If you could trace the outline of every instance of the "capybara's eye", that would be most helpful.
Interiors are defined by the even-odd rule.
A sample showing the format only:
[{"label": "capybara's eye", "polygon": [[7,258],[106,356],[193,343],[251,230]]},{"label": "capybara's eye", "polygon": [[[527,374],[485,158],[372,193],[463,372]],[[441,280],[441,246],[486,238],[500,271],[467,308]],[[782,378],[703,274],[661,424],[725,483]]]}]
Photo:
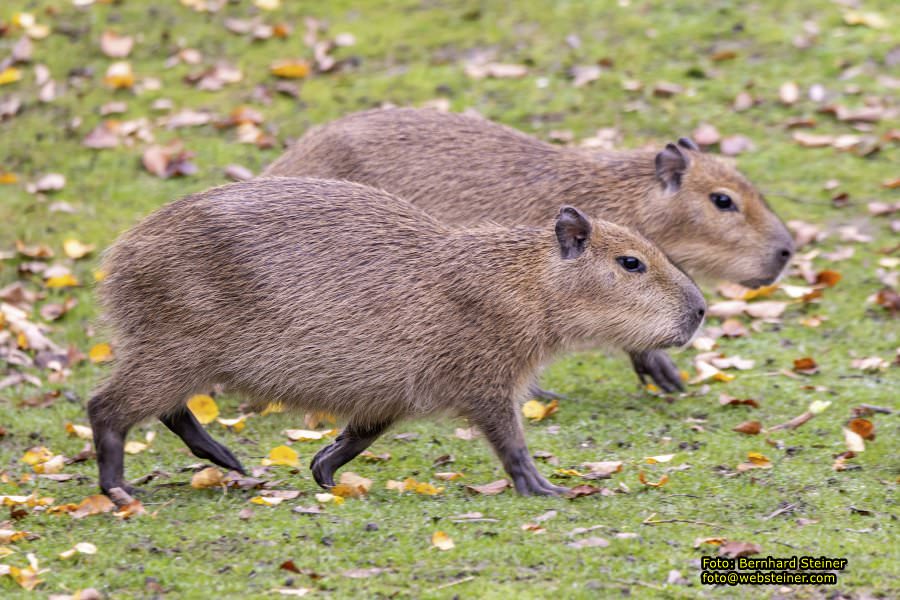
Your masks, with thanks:
[{"label": "capybara's eye", "polygon": [[710,193],[710,199],[719,210],[724,211],[735,211],[738,209],[729,195],[722,193]]},{"label": "capybara's eye", "polygon": [[616,258],[617,262],[627,271],[632,272],[642,273],[646,271],[646,267],[643,262],[636,258],[631,256],[622,256]]}]

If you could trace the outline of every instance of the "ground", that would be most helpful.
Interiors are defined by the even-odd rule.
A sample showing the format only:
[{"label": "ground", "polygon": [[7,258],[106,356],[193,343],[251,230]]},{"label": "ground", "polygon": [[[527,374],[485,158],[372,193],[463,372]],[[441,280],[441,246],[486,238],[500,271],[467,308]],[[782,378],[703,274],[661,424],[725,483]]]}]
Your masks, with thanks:
[{"label": "ground", "polygon": [[[598,135],[622,148],[660,145],[707,124],[753,144],[734,158],[784,219],[808,222],[831,235],[801,248],[813,273],[830,269],[843,277],[814,301],[794,300],[782,288],[763,301],[790,302],[783,316],[754,324],[740,316],[750,335],[717,339],[719,352],[756,361],[730,381],[711,380],[689,386],[689,395],[664,397],[640,387],[623,356],[597,352],[568,356],[547,368],[542,384],[566,396],[555,414],[526,426],[530,449],[554,455],[540,464],[546,474],[596,461],[622,461],[622,469],[606,480],[558,479],[568,485],[593,484],[611,491],[575,499],[472,495],[464,486],[500,480],[503,471],[482,441],[456,437],[464,422],[404,423],[371,448],[392,457],[383,463],[356,461],[346,468],[375,482],[366,498],[324,504],[320,515],[298,514],[292,507],[316,505],[317,488],[305,467],[322,441],[293,442],[301,467],[274,466],[261,477],[302,495],[272,507],[249,503],[259,490],[193,489],[189,484],[196,459],[157,422],[132,431],[132,440],[157,432],[148,450],[126,457],[127,477],[161,473],[143,485],[146,514],[122,520],[109,512],[80,519],[30,508],[0,526],[33,534],[10,543],[0,564],[24,567],[30,552],[40,561],[40,596],[94,588],[111,597],[263,597],[277,589],[306,588],[312,595],[383,597],[730,597],[736,594],[794,598],[900,596],[896,523],[898,371],[892,364],[899,344],[897,319],[870,297],[896,281],[897,238],[888,215],[875,216],[868,204],[897,202],[898,18],[892,1],[717,2],[287,2],[270,12],[243,0],[209,13],[192,8],[219,2],[86,2],[13,0],[0,7],[0,60],[9,55],[26,28],[34,37],[31,62],[17,65],[21,80],[0,85],[0,102],[22,101],[15,114],[0,117],[0,254],[0,285],[21,282],[41,295],[28,322],[45,323],[38,309],[74,296],[79,304],[50,325],[49,339],[84,352],[110,339],[95,323],[99,313],[92,291],[98,251],[74,261],[63,254],[62,241],[72,238],[99,248],[166,201],[225,182],[224,167],[235,163],[257,173],[309,125],[384,103],[420,105],[443,98],[452,110],[471,109],[545,139],[579,142]],[[85,442],[65,432],[66,423],[87,424],[84,403],[110,365],[85,359],[73,364],[64,378],[40,367],[7,364],[3,377],[22,371],[41,379],[0,388],[0,494],[37,494],[65,505],[97,493],[94,459],[64,466],[76,478],[60,482],[38,477],[19,459],[35,445],[72,458]],[[850,560],[835,586],[709,587],[700,584],[699,558],[719,553],[716,543],[694,544],[699,537],[759,544],[760,556],[822,555]],[[83,138],[106,118],[126,122],[145,117],[156,144],[182,139],[197,173],[162,179],[140,165],[150,141],[129,136],[115,149],[87,149]],[[213,421],[207,427],[250,466],[287,441],[282,430],[305,427],[302,414],[253,415],[239,434]],[[275,92],[271,63],[292,57],[316,62],[305,40],[305,16],[320,20],[319,41],[351,32],[355,43],[328,51],[340,64],[293,80],[299,97]],[[19,272],[18,265],[36,260],[16,253],[16,241],[50,246],[81,285],[49,289],[44,276]],[[847,448],[842,430],[860,403],[890,408],[894,414],[866,415],[878,435],[840,471],[832,465]],[[223,121],[239,106],[251,106],[264,120],[238,129],[210,124],[169,130],[157,120],[181,109],[207,110]],[[214,91],[201,90],[184,79],[220,59],[239,67],[243,78]],[[225,30],[225,17],[248,19],[257,14],[265,24],[289,24],[289,35],[256,41]],[[832,403],[803,426],[751,436],[731,430],[748,419],[770,427],[801,415],[815,400]],[[474,78],[464,65],[476,61],[525,66],[524,77]],[[100,37],[107,29],[136,38],[130,57],[116,60],[101,52]],[[102,81],[114,61],[129,61],[137,81],[116,91]],[[446,488],[434,496],[385,489],[386,482],[410,477]],[[34,65],[45,64],[57,85],[57,98],[39,102]],[[66,176],[62,190],[29,193],[26,186],[49,172]],[[181,47],[199,50],[202,64],[165,64]],[[875,107],[877,116],[865,120],[819,109]],[[9,576],[0,578],[0,595],[11,599],[29,595]],[[59,553],[81,542],[93,543],[98,553],[61,560]],[[751,452],[764,453],[772,467],[738,471]],[[240,398],[216,397],[223,417],[238,417]],[[795,374],[794,361],[808,356],[819,365],[816,374]],[[755,399],[760,407],[721,405],[722,394]],[[569,71],[575,66],[601,67],[580,71],[594,80],[576,88]],[[114,100],[127,103],[126,113],[100,116],[100,107]],[[450,536],[456,547],[442,551],[431,544],[438,530]],[[675,355],[687,372],[699,351],[690,348]],[[39,408],[26,403],[54,389],[64,392]],[[875,355],[885,363],[863,371],[852,361]],[[450,517],[474,511],[490,520],[457,523]],[[711,304],[723,301],[713,282],[704,286]],[[608,545],[573,547],[569,543],[601,537]],[[435,472],[464,472],[457,481],[439,481]],[[807,135],[858,136],[810,143]],[[828,254],[846,246],[855,250],[849,259]],[[671,454],[670,461],[648,465],[646,457]],[[36,17],[37,30],[17,15],[24,10]],[[824,86],[827,98],[808,97],[814,85]],[[811,286],[794,274],[784,284]],[[734,107],[740,93],[757,101]],[[680,85],[671,96],[660,81]]]}]

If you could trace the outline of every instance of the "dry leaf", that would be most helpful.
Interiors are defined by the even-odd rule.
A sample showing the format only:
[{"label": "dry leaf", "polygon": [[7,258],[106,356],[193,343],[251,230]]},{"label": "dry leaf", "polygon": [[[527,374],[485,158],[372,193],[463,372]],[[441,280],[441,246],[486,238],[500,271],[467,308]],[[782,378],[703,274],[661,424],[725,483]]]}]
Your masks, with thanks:
[{"label": "dry leaf", "polygon": [[762,428],[760,421],[747,421],[740,424],[733,428],[733,431],[749,435],[755,435],[759,434]]},{"label": "dry leaf", "polygon": [[452,539],[447,534],[442,531],[437,531],[432,535],[431,542],[432,546],[443,551],[453,549],[455,545]]},{"label": "dry leaf", "polygon": [[130,63],[125,61],[113,62],[108,68],[103,80],[106,85],[114,89],[132,88],[135,83],[135,76]]},{"label": "dry leaf", "polygon": [[791,81],[782,84],[779,89],[779,97],[782,103],[787,105],[791,105],[797,102],[800,96],[800,90],[798,85],[795,82]]},{"label": "dry leaf", "polygon": [[272,63],[270,67],[270,72],[277,77],[288,79],[300,79],[308,76],[311,70],[308,62],[301,59],[283,59]]},{"label": "dry leaf", "polygon": [[732,541],[727,541],[720,545],[719,550],[719,555],[731,558],[736,558],[749,556],[755,554],[759,554],[761,551],[761,547],[755,543]]},{"label": "dry leaf", "polygon": [[112,31],[106,31],[101,35],[100,45],[102,52],[107,56],[113,58],[125,58],[130,54],[134,44],[133,37],[120,35]]},{"label": "dry leaf", "polygon": [[813,357],[805,357],[798,359],[793,360],[793,370],[798,373],[808,375],[812,375],[819,372],[819,368]]},{"label": "dry leaf", "polygon": [[501,479],[487,484],[479,485],[469,485],[465,486],[466,491],[476,494],[490,496],[497,495],[503,492],[508,488],[511,487],[509,481],[505,479]]},{"label": "dry leaf", "polygon": [[590,479],[602,479],[611,477],[612,474],[621,472],[623,463],[620,461],[601,461],[599,462],[586,462],[581,464],[581,466],[587,469],[588,473],[584,475],[585,478]]},{"label": "dry leaf", "polygon": [[862,436],[861,436],[856,432],[846,428],[842,429],[844,435],[845,443],[848,450],[857,453],[865,452],[865,443]]},{"label": "dry leaf", "polygon": [[224,474],[218,468],[212,467],[207,467],[194,474],[191,479],[191,487],[198,489],[203,489],[215,487],[220,487],[224,486]]},{"label": "dry leaf", "polygon": [[656,482],[651,482],[646,479],[646,475],[643,471],[639,471],[638,476],[639,481],[644,485],[652,487],[661,487],[667,483],[669,478],[667,474],[663,474],[661,478]]},{"label": "dry leaf", "polygon": [[79,519],[87,516],[109,512],[116,508],[115,504],[106,495],[92,495],[84,499],[70,514],[71,518]]}]

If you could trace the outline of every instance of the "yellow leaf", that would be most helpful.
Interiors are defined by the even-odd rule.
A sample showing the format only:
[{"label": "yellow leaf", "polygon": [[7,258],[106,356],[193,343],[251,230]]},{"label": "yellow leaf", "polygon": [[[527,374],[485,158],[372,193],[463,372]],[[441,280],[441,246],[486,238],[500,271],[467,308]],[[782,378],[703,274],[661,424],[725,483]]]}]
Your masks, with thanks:
[{"label": "yellow leaf", "polygon": [[453,549],[455,545],[452,539],[444,531],[436,531],[432,536],[431,540],[432,546],[443,551]]},{"label": "yellow leaf", "polygon": [[747,452],[748,460],[752,463],[760,466],[765,465],[771,464],[770,460],[764,455],[760,453],[756,452]]},{"label": "yellow leaf", "polygon": [[266,506],[276,506],[285,500],[284,498],[276,497],[271,497],[257,496],[250,499],[250,502],[256,504]]},{"label": "yellow leaf", "polygon": [[220,487],[225,484],[223,482],[224,477],[223,473],[218,468],[212,467],[207,467],[196,473],[192,476],[191,483],[191,487],[198,489],[204,489],[214,487]]},{"label": "yellow leaf", "polygon": [[288,446],[282,445],[271,450],[267,458],[262,460],[262,465],[282,465],[295,467],[299,466],[299,457],[298,453]]},{"label": "yellow leaf", "polygon": [[142,442],[134,441],[127,441],[124,447],[124,451],[129,454],[137,454],[147,449],[148,445]]},{"label": "yellow leaf", "polygon": [[883,29],[888,27],[888,22],[884,17],[879,14],[874,12],[856,11],[846,11],[843,16],[844,22],[849,26],[860,25],[874,29]]},{"label": "yellow leaf", "polygon": [[360,476],[351,472],[345,472],[340,475],[339,483],[330,490],[332,494],[345,498],[357,498],[367,494],[372,485],[372,480]]},{"label": "yellow leaf", "polygon": [[47,448],[42,446],[40,447],[34,447],[26,451],[26,452],[20,460],[28,465],[33,466],[50,460],[55,455]]},{"label": "yellow leaf", "polygon": [[539,421],[555,413],[558,409],[558,400],[553,400],[546,405],[536,400],[530,400],[523,405],[522,410],[524,416],[535,422]]},{"label": "yellow leaf", "polygon": [[12,543],[25,538],[30,534],[26,531],[18,531],[10,529],[0,529],[0,544],[5,544]]},{"label": "yellow leaf", "polygon": [[0,559],[5,558],[5,557],[15,553],[16,552],[12,549],[8,547],[4,546],[0,546]]},{"label": "yellow leaf", "polygon": [[81,242],[75,239],[68,239],[63,242],[64,253],[71,259],[79,259],[85,256],[94,250],[94,246],[81,243]]},{"label": "yellow leaf", "polygon": [[644,472],[639,470],[638,478],[641,483],[647,486],[654,487],[660,487],[666,484],[668,480],[668,475],[664,474],[662,476],[657,482],[651,482],[647,480]]},{"label": "yellow leaf", "polygon": [[554,473],[555,475],[563,477],[582,477],[584,474],[574,469],[565,469],[561,468],[555,470]]},{"label": "yellow leaf", "polygon": [[270,11],[280,8],[281,0],[254,0],[254,5],[260,9]]},{"label": "yellow leaf", "polygon": [[330,493],[318,493],[314,495],[317,501],[318,502],[324,504],[329,503],[333,503],[339,505],[344,502],[344,498]]},{"label": "yellow leaf", "polygon": [[45,474],[56,474],[61,472],[65,465],[65,456],[61,455],[56,455],[46,461],[33,466],[34,473]]},{"label": "yellow leaf", "polygon": [[91,428],[86,426],[74,424],[70,422],[65,425],[66,432],[72,435],[82,439],[91,440],[93,437]]},{"label": "yellow leaf", "polygon": [[219,414],[219,410],[213,398],[208,395],[199,394],[191,397],[188,401],[187,406],[201,424],[208,424],[217,418]]},{"label": "yellow leaf", "polygon": [[445,489],[442,487],[436,487],[427,482],[419,482],[412,478],[408,478],[403,482],[405,491],[412,491],[417,494],[424,495],[438,495]]},{"label": "yellow leaf", "polygon": [[310,68],[309,63],[301,59],[285,59],[273,62],[270,68],[270,72],[277,77],[292,79],[304,78],[308,76],[310,72]]},{"label": "yellow leaf", "polygon": [[106,85],[115,89],[130,88],[135,84],[135,77],[130,63],[126,61],[119,61],[111,64],[108,68],[103,81]]},{"label": "yellow leaf", "polygon": [[78,281],[72,274],[66,274],[48,278],[45,283],[46,287],[55,289],[59,288],[74,287],[79,285]]},{"label": "yellow leaf", "polygon": [[670,461],[674,458],[675,454],[669,454],[667,455],[660,455],[648,457],[644,459],[646,463],[651,464],[661,463],[665,463]]},{"label": "yellow leaf", "polygon": [[9,67],[0,72],[0,85],[3,85],[13,83],[19,81],[22,77],[20,70],[13,67]]},{"label": "yellow leaf", "polygon": [[100,269],[93,270],[93,274],[95,282],[100,282],[106,279],[107,274],[104,270]]},{"label": "yellow leaf", "polygon": [[465,475],[460,472],[438,472],[434,474],[435,478],[445,481],[453,481],[461,478]]},{"label": "yellow leaf", "polygon": [[18,177],[16,174],[8,172],[0,172],[0,184],[13,184],[18,181]]},{"label": "yellow leaf", "polygon": [[113,359],[112,349],[108,343],[100,343],[92,347],[89,351],[89,358],[93,364],[107,362]]},{"label": "yellow leaf", "polygon": [[748,289],[743,295],[742,299],[746,300],[750,300],[755,298],[772,296],[771,295],[780,288],[780,284],[776,283],[768,286],[764,286],[754,289]]}]

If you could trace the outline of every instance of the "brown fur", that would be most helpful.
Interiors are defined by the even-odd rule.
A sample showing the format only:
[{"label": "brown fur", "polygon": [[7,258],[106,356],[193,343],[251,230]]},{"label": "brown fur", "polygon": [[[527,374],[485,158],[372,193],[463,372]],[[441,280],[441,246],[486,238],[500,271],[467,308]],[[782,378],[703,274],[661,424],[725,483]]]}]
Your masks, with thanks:
[{"label": "brown fur", "polygon": [[[540,224],[552,217],[560,204],[572,204],[591,214],[636,229],[658,245],[693,277],[733,280],[754,287],[773,281],[780,273],[794,247],[790,235],[753,185],[737,171],[715,157],[682,146],[677,147],[688,163],[679,186],[667,186],[659,177],[655,164],[656,152],[629,151],[593,153],[550,145],[516,130],[480,118],[422,109],[385,109],[356,113],[313,129],[268,168],[262,176],[310,176],[352,180],[396,193],[448,223],[472,223],[488,216],[506,224]],[[729,193],[740,209],[735,212],[721,212],[710,202],[710,193]]]},{"label": "brown fur", "polygon": [[[106,253],[101,297],[106,316],[116,333],[114,373],[91,400],[89,410],[96,437],[103,489],[122,484],[112,465],[120,439],[131,425],[150,418],[179,415],[189,396],[220,382],[261,404],[277,400],[294,409],[336,413],[358,430],[377,431],[400,419],[446,412],[467,416],[482,428],[506,465],[508,448],[525,449],[517,408],[544,363],[577,343],[608,344],[636,351],[686,342],[698,326],[704,303],[697,287],[652,244],[621,226],[593,220],[582,255],[564,260],[550,214],[542,227],[502,226],[487,222],[466,228],[448,227],[402,199],[360,184],[310,179],[276,178],[227,185],[175,201],[152,214],[117,241]],[[626,272],[615,258],[634,255],[646,264],[646,273]],[[176,432],[191,425],[173,418],[166,424]]]}]

